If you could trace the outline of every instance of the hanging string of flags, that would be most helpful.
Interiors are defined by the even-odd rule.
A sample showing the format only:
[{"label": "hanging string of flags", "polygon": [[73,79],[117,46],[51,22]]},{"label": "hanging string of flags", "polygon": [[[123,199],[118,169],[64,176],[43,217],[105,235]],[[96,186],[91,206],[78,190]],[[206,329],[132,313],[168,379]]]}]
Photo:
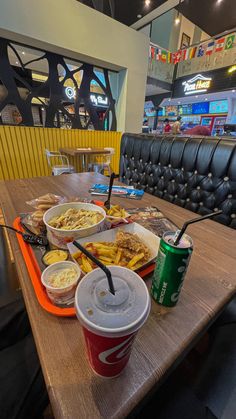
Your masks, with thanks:
[{"label": "hanging string of flags", "polygon": [[235,40],[236,34],[231,34],[231,35],[223,37],[217,40],[211,40],[210,42],[206,43],[200,45],[178,50],[177,52],[172,53],[164,49],[150,45],[149,53],[149,57],[153,60],[160,61],[164,63],[169,63],[176,64],[183,61],[195,58],[199,58],[205,56],[210,56],[214,52],[216,53],[231,49],[235,46]]}]

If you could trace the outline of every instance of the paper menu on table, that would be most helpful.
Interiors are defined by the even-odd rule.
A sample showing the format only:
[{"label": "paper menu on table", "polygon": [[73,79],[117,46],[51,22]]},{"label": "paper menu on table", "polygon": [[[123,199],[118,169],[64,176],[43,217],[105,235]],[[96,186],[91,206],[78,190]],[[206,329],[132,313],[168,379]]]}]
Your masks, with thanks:
[{"label": "paper menu on table", "polygon": [[[112,189],[112,196],[115,196],[123,198],[136,199],[140,199],[144,196],[144,191],[142,190],[138,190],[131,186],[126,187],[122,186],[113,186]],[[90,189],[89,192],[93,195],[108,195],[109,185],[98,184],[94,184]]]},{"label": "paper menu on table", "polygon": [[154,207],[145,207],[143,208],[131,208],[133,209],[127,208],[126,210],[130,215],[129,220],[137,223],[141,225],[152,232],[156,235],[160,237],[167,231],[177,231],[178,227],[167,218],[165,216],[158,208]]}]

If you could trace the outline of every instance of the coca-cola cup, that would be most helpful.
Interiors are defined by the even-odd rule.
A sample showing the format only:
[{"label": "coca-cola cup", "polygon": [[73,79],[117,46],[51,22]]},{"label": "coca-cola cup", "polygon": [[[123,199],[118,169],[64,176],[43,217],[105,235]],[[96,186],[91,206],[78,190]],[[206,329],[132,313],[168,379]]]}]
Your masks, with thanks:
[{"label": "coca-cola cup", "polygon": [[96,269],[85,276],[76,289],[75,302],[76,312],[83,329],[89,361],[92,368],[98,375],[109,378],[118,376],[123,370],[127,364],[131,353],[133,343],[138,331],[143,325],[147,319],[150,311],[150,299],[148,290],[142,279],[134,272],[128,269],[116,266],[109,267],[111,272],[115,290],[115,296],[109,290],[108,283],[105,273],[100,269]]}]

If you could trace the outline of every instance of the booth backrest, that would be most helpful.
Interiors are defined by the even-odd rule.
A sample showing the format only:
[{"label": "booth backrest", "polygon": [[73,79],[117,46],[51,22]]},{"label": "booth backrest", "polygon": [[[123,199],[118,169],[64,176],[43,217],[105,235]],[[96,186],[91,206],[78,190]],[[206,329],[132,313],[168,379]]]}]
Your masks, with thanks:
[{"label": "booth backrest", "polygon": [[223,214],[215,217],[217,221],[236,229],[236,139],[221,139],[214,137],[206,137],[202,138],[196,137],[165,136],[124,134],[121,142],[120,175],[121,181],[149,193],[190,210],[203,215],[222,208]]}]

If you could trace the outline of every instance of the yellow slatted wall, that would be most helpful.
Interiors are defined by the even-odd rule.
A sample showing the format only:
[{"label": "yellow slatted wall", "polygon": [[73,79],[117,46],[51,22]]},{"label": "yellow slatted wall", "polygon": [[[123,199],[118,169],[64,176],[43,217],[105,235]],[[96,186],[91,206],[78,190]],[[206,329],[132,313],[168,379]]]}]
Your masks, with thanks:
[{"label": "yellow slatted wall", "polygon": [[[99,148],[108,147],[113,147],[116,152],[112,159],[112,168],[118,175],[119,171],[120,145],[121,133],[117,132],[92,131],[78,130],[69,130],[54,128],[20,127],[16,126],[0,126],[0,180],[34,177],[39,176],[47,176],[51,174],[50,169],[48,166],[45,154],[45,148],[55,151],[62,147],[95,147]],[[69,157],[70,163],[76,167],[77,172],[81,172],[81,162],[79,158]]]}]

